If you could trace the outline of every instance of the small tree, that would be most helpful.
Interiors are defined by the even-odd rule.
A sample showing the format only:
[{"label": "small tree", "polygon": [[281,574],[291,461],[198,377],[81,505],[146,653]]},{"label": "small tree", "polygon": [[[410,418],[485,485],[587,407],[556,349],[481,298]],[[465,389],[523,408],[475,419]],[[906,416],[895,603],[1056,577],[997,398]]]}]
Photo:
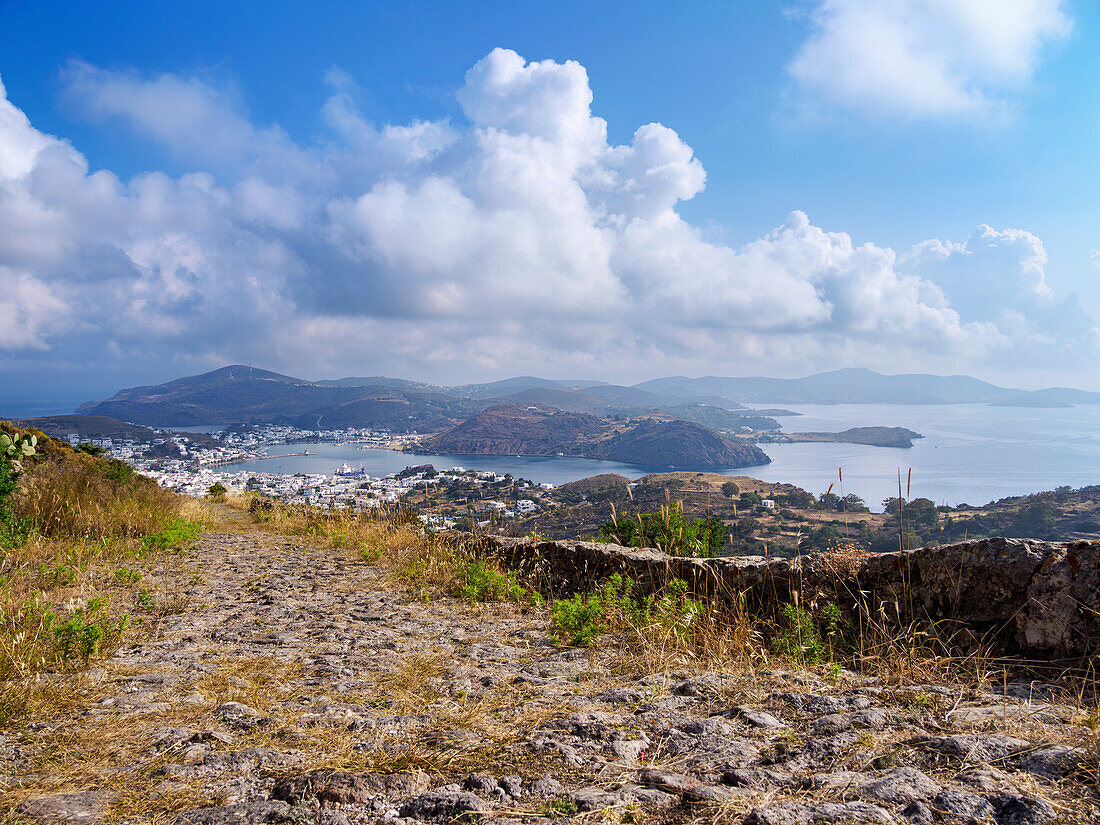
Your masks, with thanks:
[{"label": "small tree", "polygon": [[740,490],[737,484],[731,481],[727,481],[721,485],[721,493],[730,499],[739,494]]},{"label": "small tree", "polygon": [[221,501],[225,500],[228,490],[219,480],[209,487],[208,492],[208,497],[215,501]]},{"label": "small tree", "polygon": [[870,512],[863,499],[854,493],[846,494],[840,501],[839,506],[840,512],[857,513],[865,513]]}]

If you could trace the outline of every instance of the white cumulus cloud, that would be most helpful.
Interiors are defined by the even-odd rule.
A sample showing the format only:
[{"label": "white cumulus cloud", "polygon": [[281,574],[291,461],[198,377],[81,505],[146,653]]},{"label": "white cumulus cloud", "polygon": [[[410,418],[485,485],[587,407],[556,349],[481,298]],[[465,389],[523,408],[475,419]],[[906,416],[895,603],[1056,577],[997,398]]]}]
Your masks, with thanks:
[{"label": "white cumulus cloud", "polygon": [[816,0],[810,14],[812,32],[788,66],[809,101],[817,101],[821,109],[835,104],[881,116],[925,117],[985,115],[1004,104],[1010,94],[1026,88],[1035,73],[1043,46],[1065,37],[1073,27],[1061,0]]}]

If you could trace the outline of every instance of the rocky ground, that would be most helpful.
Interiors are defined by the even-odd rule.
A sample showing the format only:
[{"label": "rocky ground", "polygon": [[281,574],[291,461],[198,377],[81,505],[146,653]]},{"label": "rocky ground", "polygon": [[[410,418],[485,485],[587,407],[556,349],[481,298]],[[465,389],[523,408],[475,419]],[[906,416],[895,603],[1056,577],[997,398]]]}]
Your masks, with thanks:
[{"label": "rocky ground", "polygon": [[716,821],[759,825],[817,825],[821,823],[985,823],[1035,825],[1100,821],[1096,713],[1057,686],[1033,682],[904,685],[840,672],[716,670],[647,673],[606,637],[591,649],[561,647],[550,637],[546,608],[411,599],[404,586],[350,553],[229,523],[155,571],[162,599],[174,598],[178,610],[153,617],[111,658],[84,674],[65,676],[72,693],[52,715],[0,736],[0,798],[6,822],[175,822],[189,825],[462,821]]}]

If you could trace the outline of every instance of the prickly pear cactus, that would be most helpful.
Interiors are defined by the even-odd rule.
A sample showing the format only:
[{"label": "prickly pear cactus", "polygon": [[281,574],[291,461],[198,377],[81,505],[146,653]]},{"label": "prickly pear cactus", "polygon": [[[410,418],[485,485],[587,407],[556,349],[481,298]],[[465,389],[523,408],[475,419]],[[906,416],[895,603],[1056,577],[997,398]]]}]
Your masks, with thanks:
[{"label": "prickly pear cactus", "polygon": [[22,459],[35,455],[37,444],[37,435],[12,436],[6,433],[0,433],[0,459],[5,459],[17,474],[22,472]]}]

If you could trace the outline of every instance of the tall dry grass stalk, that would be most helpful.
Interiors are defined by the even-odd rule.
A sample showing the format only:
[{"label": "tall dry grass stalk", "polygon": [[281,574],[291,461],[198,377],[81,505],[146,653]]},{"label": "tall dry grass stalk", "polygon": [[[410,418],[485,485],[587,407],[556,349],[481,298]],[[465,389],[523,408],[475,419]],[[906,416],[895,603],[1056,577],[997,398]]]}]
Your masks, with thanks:
[{"label": "tall dry grass stalk", "polygon": [[162,529],[165,523],[181,515],[184,499],[159,487],[152,481],[134,474],[118,462],[110,462],[75,455],[63,461],[48,461],[32,468],[21,480],[21,490],[15,501],[16,517],[29,532],[47,536],[96,541],[124,538],[139,538]]}]

